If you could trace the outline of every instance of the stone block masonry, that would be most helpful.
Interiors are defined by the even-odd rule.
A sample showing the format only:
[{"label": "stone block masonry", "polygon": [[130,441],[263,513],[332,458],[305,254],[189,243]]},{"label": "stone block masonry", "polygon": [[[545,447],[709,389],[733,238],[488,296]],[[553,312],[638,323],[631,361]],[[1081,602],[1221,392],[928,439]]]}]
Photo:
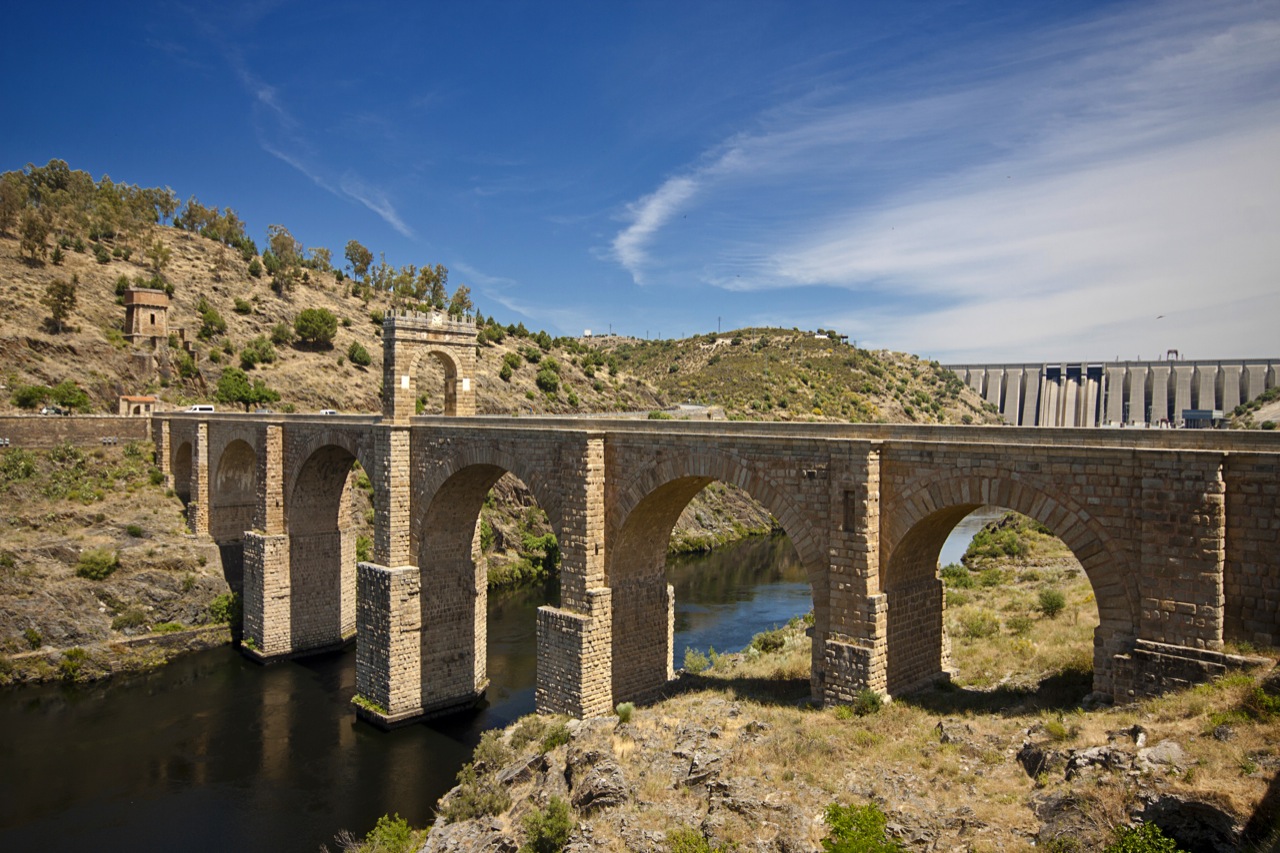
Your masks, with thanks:
[{"label": "stone block masonry", "polygon": [[[936,563],[943,540],[963,515],[984,504],[1017,510],[1047,525],[1078,557],[1093,587],[1100,622],[1094,646],[1094,689],[1125,699],[1212,677],[1235,662],[1223,649],[1229,640],[1274,645],[1280,633],[1280,438],[1269,433],[656,422],[510,418],[392,418],[168,414],[153,423],[163,464],[197,522],[223,531],[248,515],[243,496],[253,494],[252,530],[243,532],[245,637],[263,661],[304,653],[356,634],[361,717],[386,726],[476,701],[486,684],[485,573],[476,565],[476,524],[486,492],[504,471],[521,478],[547,513],[562,548],[561,605],[538,610],[537,708],[577,716],[607,715],[617,702],[655,697],[671,678],[673,593],[665,580],[666,543],[677,516],[700,489],[714,480],[739,485],[768,508],[790,536],[809,579],[815,613],[812,694],[819,703],[851,702],[862,688],[894,696],[948,675],[945,601]],[[399,561],[356,564],[346,502],[357,458],[375,483],[376,557]]]}]

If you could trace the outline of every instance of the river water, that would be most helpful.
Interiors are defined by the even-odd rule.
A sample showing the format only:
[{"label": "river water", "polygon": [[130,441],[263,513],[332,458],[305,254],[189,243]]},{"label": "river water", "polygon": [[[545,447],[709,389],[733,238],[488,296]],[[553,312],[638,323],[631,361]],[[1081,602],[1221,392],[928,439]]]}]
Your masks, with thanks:
[{"label": "river water", "polygon": [[[434,802],[448,789],[482,732],[534,711],[536,608],[548,600],[545,589],[527,589],[490,596],[487,707],[386,733],[355,721],[349,702],[356,686],[354,649],[266,667],[249,663],[229,647],[186,656],[157,671],[82,687],[54,685],[0,691],[0,851],[36,849],[47,851],[170,849],[189,851],[315,851],[344,827],[362,835],[382,814],[397,812],[417,826],[430,822]],[[701,556],[670,559],[667,577],[676,589],[676,666],[686,647],[735,651],[745,646],[753,635],[811,610],[811,597],[804,573],[787,538],[762,536]],[[962,523],[952,538],[968,541],[974,531]]]}]

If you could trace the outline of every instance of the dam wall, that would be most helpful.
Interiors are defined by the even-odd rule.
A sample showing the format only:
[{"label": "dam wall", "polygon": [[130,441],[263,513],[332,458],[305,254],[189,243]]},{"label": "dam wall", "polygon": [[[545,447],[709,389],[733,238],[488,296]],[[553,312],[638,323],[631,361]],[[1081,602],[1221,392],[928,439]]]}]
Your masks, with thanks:
[{"label": "dam wall", "polygon": [[1280,358],[1205,361],[1133,361],[1026,364],[946,365],[985,401],[998,410],[1007,423],[1022,426],[1071,427],[1124,426],[1180,426],[1184,410],[1190,409],[1231,411],[1276,386]]}]

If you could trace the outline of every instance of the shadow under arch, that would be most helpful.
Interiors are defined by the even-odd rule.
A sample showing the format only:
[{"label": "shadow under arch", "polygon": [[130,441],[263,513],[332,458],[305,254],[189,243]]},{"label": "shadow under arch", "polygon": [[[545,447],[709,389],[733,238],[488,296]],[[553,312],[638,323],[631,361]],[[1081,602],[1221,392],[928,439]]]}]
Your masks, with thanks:
[{"label": "shadow under arch", "polygon": [[[825,556],[816,545],[819,540],[798,510],[768,478],[741,461],[726,455],[699,453],[699,461],[667,461],[637,475],[621,490],[611,529],[616,531],[607,550],[605,579],[612,592],[612,671],[613,701],[647,701],[659,695],[673,677],[674,592],[666,579],[667,550],[672,530],[683,510],[701,490],[714,481],[736,484],[771,512],[791,539],[808,578],[815,614],[814,637],[823,636],[829,622]],[[821,643],[815,643],[810,689],[816,694]]]},{"label": "shadow under arch", "polygon": [[[995,477],[956,478],[932,480],[893,501],[881,517],[892,520],[881,533],[881,589],[888,602],[886,662],[887,692],[892,696],[912,692],[945,678],[944,593],[937,560],[947,536],[962,519],[983,505],[1013,510],[1038,521],[1063,542],[1081,564],[1093,590],[1100,623],[1094,634],[1094,690],[1111,695],[1113,656],[1130,649],[1138,631],[1140,614],[1136,572],[1124,572],[1124,558],[1100,524],[1083,508],[1027,481]],[[975,501],[971,496],[989,496],[993,499]]]},{"label": "shadow under arch", "polygon": [[191,483],[193,472],[193,459],[194,453],[191,441],[182,441],[175,446],[170,463],[170,467],[174,491],[185,507],[190,502],[192,490]]},{"label": "shadow under arch", "polygon": [[[411,538],[411,548],[421,570],[421,672],[422,710],[428,714],[452,707],[467,705],[481,698],[488,686],[488,583],[486,562],[480,558],[480,511],[490,491],[506,473],[519,478],[519,472],[493,461],[468,463],[449,471],[431,492]],[[560,537],[558,521],[544,505],[555,534]],[[531,482],[523,481],[539,504],[539,489]]]},{"label": "shadow under arch", "polygon": [[356,532],[352,510],[352,491],[355,487],[354,463],[358,460],[349,448],[333,444],[323,444],[303,459],[296,474],[291,478],[285,505],[285,527],[289,537],[290,649],[295,653],[317,652],[337,647],[354,635],[356,623]]},{"label": "shadow under arch", "polygon": [[257,501],[257,452],[249,443],[241,439],[234,439],[223,448],[214,470],[210,489],[209,532],[219,549],[225,578],[233,590],[241,592],[243,585],[244,532],[252,528]]}]

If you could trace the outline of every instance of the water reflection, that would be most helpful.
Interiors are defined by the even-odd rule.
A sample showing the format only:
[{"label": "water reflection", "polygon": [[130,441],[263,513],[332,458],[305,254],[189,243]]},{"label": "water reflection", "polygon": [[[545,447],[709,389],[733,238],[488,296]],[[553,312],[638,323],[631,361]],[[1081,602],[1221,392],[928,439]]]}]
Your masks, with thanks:
[{"label": "water reflection", "polygon": [[[536,608],[550,600],[553,590],[529,589],[490,596],[488,705],[470,712],[385,734],[355,721],[349,705],[355,682],[353,650],[262,668],[223,648],[182,658],[159,671],[78,688],[51,686],[0,691],[0,850],[96,850],[179,849],[194,851],[315,850],[342,828],[364,832],[384,813],[396,812],[420,826],[430,821],[432,805],[450,786],[484,729],[504,725],[534,709]],[[677,655],[687,646],[739,649],[756,633],[812,609],[809,585],[788,540],[780,537],[751,540],[706,556],[672,559],[668,575],[677,592]]]}]

